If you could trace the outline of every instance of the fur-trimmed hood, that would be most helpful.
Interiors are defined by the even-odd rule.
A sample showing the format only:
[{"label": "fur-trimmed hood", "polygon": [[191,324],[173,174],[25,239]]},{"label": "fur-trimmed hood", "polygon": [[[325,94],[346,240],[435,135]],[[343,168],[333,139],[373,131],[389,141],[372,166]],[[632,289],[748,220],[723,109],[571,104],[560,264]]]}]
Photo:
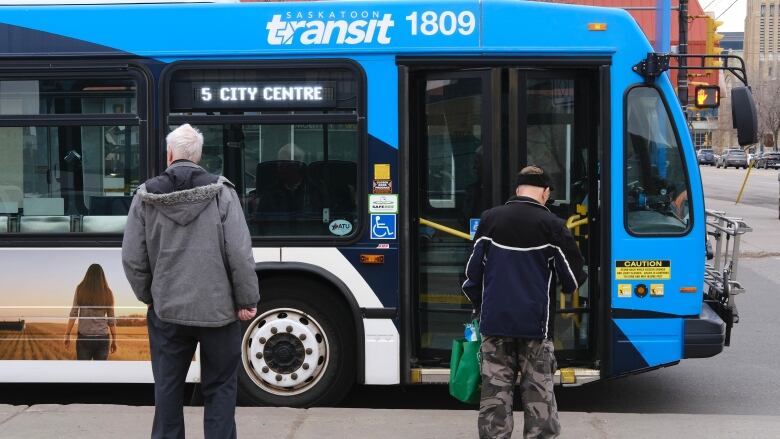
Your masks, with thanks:
[{"label": "fur-trimmed hood", "polygon": [[149,193],[144,185],[139,186],[138,190],[138,194],[142,202],[153,205],[168,218],[180,225],[186,225],[193,221],[209,204],[220,192],[226,184],[230,186],[230,182],[223,176],[215,183],[184,190],[175,191],[170,193],[160,194]]}]

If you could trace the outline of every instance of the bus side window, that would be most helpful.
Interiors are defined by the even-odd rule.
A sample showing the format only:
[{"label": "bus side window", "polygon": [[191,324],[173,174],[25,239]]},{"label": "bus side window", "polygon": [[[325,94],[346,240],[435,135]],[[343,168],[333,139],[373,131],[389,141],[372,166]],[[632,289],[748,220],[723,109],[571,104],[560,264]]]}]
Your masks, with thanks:
[{"label": "bus side window", "polygon": [[632,234],[681,234],[687,232],[690,222],[689,195],[689,186],[680,143],[675,133],[669,112],[658,90],[651,87],[635,87],[629,91],[626,101],[626,129],[624,142],[625,192],[626,227]]},{"label": "bus side window", "polygon": [[[0,130],[0,233],[12,234],[47,235],[80,233],[122,235],[133,191],[140,183],[140,118],[137,95],[139,83],[136,78],[119,75],[63,73],[54,77],[47,68],[46,75],[36,79],[38,72],[30,71],[30,78],[0,78],[0,119],[11,117],[18,119],[24,116],[36,117],[35,122],[14,124],[6,122]],[[82,115],[90,115],[81,124],[63,123],[63,115],[77,119]]]}]

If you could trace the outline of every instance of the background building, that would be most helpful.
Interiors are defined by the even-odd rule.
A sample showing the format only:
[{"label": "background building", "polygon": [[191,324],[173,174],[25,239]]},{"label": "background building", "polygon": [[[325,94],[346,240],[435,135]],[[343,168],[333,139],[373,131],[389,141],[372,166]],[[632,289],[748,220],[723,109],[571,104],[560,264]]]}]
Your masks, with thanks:
[{"label": "background building", "polygon": [[[738,147],[738,143],[736,131],[732,128],[731,109],[731,98],[730,100],[731,88],[744,85],[730,73],[724,73],[720,76],[721,98],[721,104],[719,109],[718,128],[713,141],[713,146],[717,153],[726,148],[734,147]],[[724,32],[720,44],[721,49],[726,53],[736,55],[744,58],[745,54],[744,49],[744,32]],[[748,66],[748,72],[752,71]]]},{"label": "background building", "polygon": [[745,28],[745,38],[744,47],[749,71],[752,79],[759,81],[780,76],[777,68],[780,61],[780,29],[778,25],[780,21],[780,2],[763,0],[748,0]]},{"label": "background building", "polygon": [[720,32],[722,38],[720,41],[720,47],[722,51],[733,53],[737,53],[741,54],[744,53],[744,40],[745,32]]},{"label": "background building", "polygon": [[747,65],[749,81],[753,89],[753,94],[757,101],[759,124],[759,129],[762,134],[760,148],[777,148],[777,140],[780,128],[780,1],[756,0],[748,0],[745,28],[745,60]]},{"label": "background building", "polygon": [[[700,84],[718,85],[720,75],[718,70],[696,70],[690,69],[688,73],[690,83],[688,92],[690,105],[689,110],[692,130],[691,134],[696,148],[713,146],[715,134],[718,130],[718,109],[697,110],[691,106],[694,101],[695,85]],[[720,23],[710,15],[704,12],[698,0],[689,0],[688,53],[695,54],[715,54],[720,52],[719,43],[720,35],[715,31]],[[651,43],[655,43],[656,15],[656,0],[542,0],[555,3],[565,3],[623,8],[633,16]],[[678,19],[679,13],[673,10],[671,17],[671,44],[674,48],[679,44]],[[676,88],[678,70],[670,70],[669,73],[672,83]],[[698,65],[698,61],[694,61],[688,65]]]}]

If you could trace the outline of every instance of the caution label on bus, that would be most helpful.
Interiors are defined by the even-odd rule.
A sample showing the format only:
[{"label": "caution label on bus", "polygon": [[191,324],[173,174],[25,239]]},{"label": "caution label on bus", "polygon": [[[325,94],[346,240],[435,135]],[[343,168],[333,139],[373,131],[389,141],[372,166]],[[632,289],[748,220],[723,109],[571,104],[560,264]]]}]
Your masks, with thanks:
[{"label": "caution label on bus", "polygon": [[652,279],[667,280],[671,279],[671,260],[616,260],[615,275],[615,280],[648,280]]}]

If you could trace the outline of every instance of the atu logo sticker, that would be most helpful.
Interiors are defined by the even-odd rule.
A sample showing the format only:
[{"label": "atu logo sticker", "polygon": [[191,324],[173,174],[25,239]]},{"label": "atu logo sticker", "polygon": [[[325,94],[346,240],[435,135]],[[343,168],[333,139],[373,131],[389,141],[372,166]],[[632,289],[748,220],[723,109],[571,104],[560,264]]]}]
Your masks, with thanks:
[{"label": "atu logo sticker", "polygon": [[333,234],[339,236],[343,236],[347,235],[352,232],[353,226],[349,221],[339,219],[332,221],[329,225],[329,231]]}]

